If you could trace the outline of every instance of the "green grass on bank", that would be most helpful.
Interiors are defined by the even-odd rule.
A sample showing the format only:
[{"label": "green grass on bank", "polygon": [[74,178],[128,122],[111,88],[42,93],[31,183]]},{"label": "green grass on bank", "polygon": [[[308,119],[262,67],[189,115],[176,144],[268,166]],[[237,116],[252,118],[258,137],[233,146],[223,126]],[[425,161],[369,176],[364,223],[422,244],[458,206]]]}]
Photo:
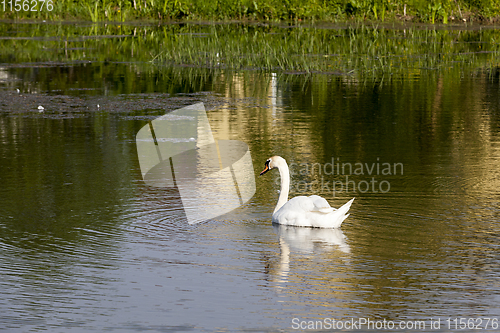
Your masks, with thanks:
[{"label": "green grass on bank", "polygon": [[158,20],[207,20],[211,21],[238,20],[269,20],[273,21],[288,20],[357,20],[390,21],[399,20],[430,23],[475,22],[496,22],[500,20],[500,0],[337,0],[216,0],[210,1],[200,0],[35,0],[1,0],[0,5],[0,19],[79,20],[103,21]]}]

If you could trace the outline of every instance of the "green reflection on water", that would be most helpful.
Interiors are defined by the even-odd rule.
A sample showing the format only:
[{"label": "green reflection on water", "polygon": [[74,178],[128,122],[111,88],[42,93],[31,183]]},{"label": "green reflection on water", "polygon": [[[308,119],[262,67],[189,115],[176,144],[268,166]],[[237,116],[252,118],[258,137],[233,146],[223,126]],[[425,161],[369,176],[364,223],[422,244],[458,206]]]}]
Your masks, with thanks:
[{"label": "green reflection on water", "polygon": [[134,193],[130,186],[133,176],[130,170],[130,146],[124,144],[123,137],[132,130],[125,122],[118,126],[109,115],[101,115],[96,116],[76,117],[72,119],[59,119],[11,117],[4,115],[0,118],[2,162],[0,166],[0,172],[4,188],[2,198],[2,218],[15,233],[48,234],[61,237],[71,237],[69,232],[75,228],[91,225],[97,226],[115,218],[123,202]]},{"label": "green reflection on water", "polygon": [[429,26],[388,26],[346,25],[290,26],[271,25],[265,26],[234,24],[219,25],[197,24],[169,24],[156,26],[108,25],[30,24],[0,24],[0,33],[4,46],[0,52],[0,63],[48,62],[145,62],[152,61],[156,63],[216,69],[248,69],[269,71],[316,72],[343,74],[354,74],[357,78],[399,74],[409,78],[421,76],[422,71],[434,70],[445,71],[458,71],[480,67],[493,67],[498,65],[500,33],[495,29],[472,26],[466,29],[439,29]]}]

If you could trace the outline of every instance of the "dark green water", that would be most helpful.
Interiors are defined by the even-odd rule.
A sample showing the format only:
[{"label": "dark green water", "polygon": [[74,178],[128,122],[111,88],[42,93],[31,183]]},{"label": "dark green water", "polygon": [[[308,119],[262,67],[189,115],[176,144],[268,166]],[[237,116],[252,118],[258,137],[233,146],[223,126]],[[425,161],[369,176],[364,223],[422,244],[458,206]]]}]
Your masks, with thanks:
[{"label": "dark green water", "polygon": [[[460,318],[473,321],[465,331],[475,325],[495,331],[494,324],[500,317],[500,168],[500,72],[494,63],[480,67],[480,56],[490,53],[471,53],[470,62],[451,62],[441,68],[421,68],[367,78],[361,70],[351,75],[314,74],[309,76],[255,71],[227,71],[149,63],[155,41],[185,35],[161,35],[161,27],[125,27],[129,30],[145,31],[143,39],[100,31],[101,27],[30,25],[2,25],[8,44],[0,53],[0,286],[0,328],[10,331],[82,332],[87,331],[292,331],[316,320],[325,323],[367,320],[403,323],[409,331],[458,331]],[[244,141],[250,148],[256,177],[268,157],[278,154],[287,159],[293,173],[291,195],[320,193],[336,208],[352,197],[357,197],[340,231],[276,227],[270,223],[279,188],[277,171],[256,178],[257,192],[249,203],[223,217],[190,226],[183,217],[178,192],[147,187],[142,180],[134,135],[149,121],[174,110],[203,101],[215,138]],[[471,49],[492,32],[468,31]],[[78,41],[73,50],[64,48],[63,32]],[[362,331],[374,331],[376,327],[361,326]],[[346,35],[341,28],[334,33]]]}]

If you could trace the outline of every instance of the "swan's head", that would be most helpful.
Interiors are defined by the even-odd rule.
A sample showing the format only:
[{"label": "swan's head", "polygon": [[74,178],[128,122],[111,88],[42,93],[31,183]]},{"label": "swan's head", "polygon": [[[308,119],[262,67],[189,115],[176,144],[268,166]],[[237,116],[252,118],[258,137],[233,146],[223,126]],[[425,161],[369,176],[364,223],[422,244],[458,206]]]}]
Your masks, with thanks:
[{"label": "swan's head", "polygon": [[279,156],[274,156],[270,158],[265,162],[265,167],[263,171],[259,174],[261,175],[265,174],[267,172],[272,169],[277,168],[278,168],[281,166],[286,165],[286,160],[283,158]]}]

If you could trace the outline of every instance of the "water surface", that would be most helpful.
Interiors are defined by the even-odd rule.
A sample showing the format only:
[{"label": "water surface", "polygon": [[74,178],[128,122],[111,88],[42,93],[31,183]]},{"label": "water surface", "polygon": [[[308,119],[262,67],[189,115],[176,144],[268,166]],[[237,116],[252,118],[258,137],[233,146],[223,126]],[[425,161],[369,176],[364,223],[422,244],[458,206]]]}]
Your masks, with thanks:
[{"label": "water surface", "polygon": [[[35,37],[0,59],[0,262],[1,272],[0,327],[10,331],[80,332],[85,331],[293,331],[296,322],[325,319],[410,322],[423,321],[428,332],[432,321],[441,320],[440,331],[451,331],[454,318],[500,318],[499,246],[500,218],[500,92],[498,68],[463,68],[460,64],[448,70],[421,69],[417,72],[364,79],[362,75],[298,75],[250,70],[231,71],[149,64],[139,42],[133,53],[145,58],[131,60],[131,54],[105,55],[114,48],[132,47],[134,37],[107,38],[105,44],[82,45],[72,53],[59,48],[61,58],[40,62],[43,53],[15,58],[12,54],[47,42],[46,26],[18,25],[11,35]],[[240,140],[249,145],[255,170],[257,191],[249,203],[224,216],[191,226],[186,222],[178,191],[148,187],[142,180],[134,136],[148,121],[181,107],[203,102],[216,140]],[[335,207],[356,196],[351,213],[339,231],[272,226],[271,215],[278,197],[279,177],[275,171],[256,177],[272,154],[286,157],[293,174],[291,195],[320,193]],[[75,37],[88,43],[88,33],[80,26],[74,31]],[[471,41],[471,45],[485,37],[479,31]]]}]

